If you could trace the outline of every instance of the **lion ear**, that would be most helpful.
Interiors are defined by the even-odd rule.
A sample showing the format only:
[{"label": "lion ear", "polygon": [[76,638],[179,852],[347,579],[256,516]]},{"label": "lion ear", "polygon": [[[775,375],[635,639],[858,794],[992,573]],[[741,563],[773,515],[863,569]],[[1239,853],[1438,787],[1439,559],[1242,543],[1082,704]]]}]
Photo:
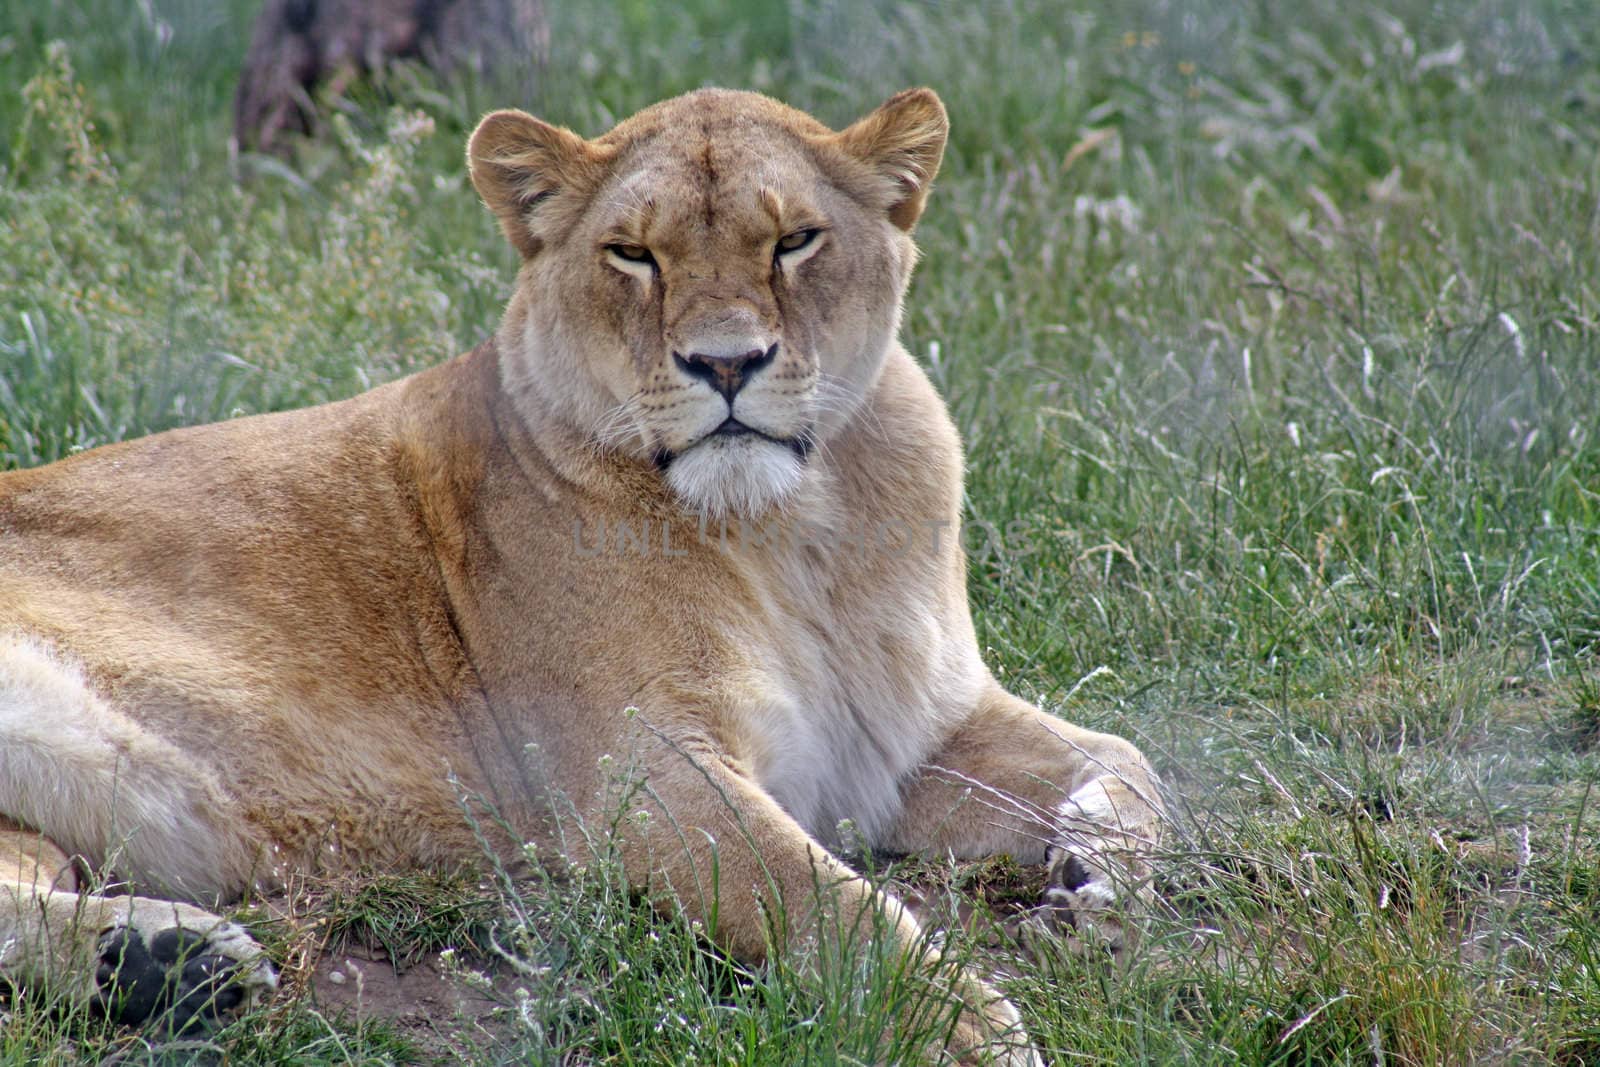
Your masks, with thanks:
[{"label": "lion ear", "polygon": [[926,87],[900,92],[837,135],[837,142],[844,151],[867,165],[893,186],[887,211],[891,222],[908,232],[920,217],[930,185],[938,170],[948,134],[948,117],[938,94]]},{"label": "lion ear", "polygon": [[482,119],[468,141],[467,158],[471,181],[486,205],[497,217],[508,239],[525,260],[535,255],[544,243],[531,215],[536,207],[561,193],[589,193],[598,183],[610,154],[568,129],[551,125],[517,109],[491,112]]}]

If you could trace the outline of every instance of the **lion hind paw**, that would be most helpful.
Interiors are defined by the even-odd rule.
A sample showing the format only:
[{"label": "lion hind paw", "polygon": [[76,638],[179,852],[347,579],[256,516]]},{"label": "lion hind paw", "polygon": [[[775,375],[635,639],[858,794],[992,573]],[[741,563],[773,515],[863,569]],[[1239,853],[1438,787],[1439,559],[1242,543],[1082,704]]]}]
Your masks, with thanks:
[{"label": "lion hind paw", "polygon": [[175,1033],[192,1032],[239,1013],[276,988],[276,973],[257,943],[239,926],[194,909],[168,905],[154,909],[165,914],[165,924],[151,923],[149,912],[119,922],[102,932],[97,943],[96,1003],[107,1016],[126,1025],[158,1024]]}]

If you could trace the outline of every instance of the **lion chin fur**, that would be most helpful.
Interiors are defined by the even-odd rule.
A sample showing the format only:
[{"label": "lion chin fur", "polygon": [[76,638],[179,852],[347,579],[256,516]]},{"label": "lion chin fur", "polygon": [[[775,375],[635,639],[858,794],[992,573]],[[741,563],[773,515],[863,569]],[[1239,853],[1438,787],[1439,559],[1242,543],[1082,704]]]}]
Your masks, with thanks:
[{"label": "lion chin fur", "polygon": [[759,518],[795,499],[804,478],[804,460],[782,443],[763,441],[751,443],[711,439],[674,458],[667,470],[667,483],[685,506],[713,519]]},{"label": "lion chin fur", "polygon": [[[967,603],[959,531],[964,460],[945,405],[894,335],[916,254],[911,236],[943,154],[947,118],[937,95],[923,88],[899,94],[841,132],[759,94],[707,89],[650,107],[593,140],[513,110],[486,115],[467,146],[471,181],[522,262],[497,334],[459,358],[336,404],[165,432],[0,477],[0,944],[16,943],[0,969],[16,981],[52,974],[92,1001],[136,980],[92,959],[109,945],[197,943],[266,996],[272,967],[244,931],[201,909],[328,868],[450,866],[482,860],[483,839],[460,805],[489,806],[489,845],[517,857],[524,841],[561,849],[563,818],[602,819],[626,773],[642,817],[615,824],[629,881],[674,889],[728,951],[750,960],[883,922],[904,951],[938,963],[910,912],[848,868],[844,846],[974,857],[999,852],[1075,872],[1052,899],[1058,912],[1139,897],[1141,861],[1160,814],[1150,765],[1126,740],[1077,728],[1003,691],[982,660]],[[1038,1063],[1012,1006],[980,977],[944,970],[964,1008],[938,1044],[964,1062]],[[133,898],[76,893],[81,866],[135,879]],[[759,537],[705,538],[707,519],[749,521]]]}]

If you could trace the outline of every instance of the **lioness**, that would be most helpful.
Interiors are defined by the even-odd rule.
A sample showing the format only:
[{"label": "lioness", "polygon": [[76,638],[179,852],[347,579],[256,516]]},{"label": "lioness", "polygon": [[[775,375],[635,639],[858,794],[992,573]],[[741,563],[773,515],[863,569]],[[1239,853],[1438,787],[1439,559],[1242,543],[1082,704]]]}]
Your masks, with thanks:
[{"label": "lioness", "polygon": [[[0,478],[0,936],[10,978],[49,977],[124,1018],[216,1012],[274,985],[274,971],[245,931],[204,910],[296,871],[340,865],[452,865],[481,854],[458,799],[481,795],[522,840],[551,843],[551,813],[599,814],[619,766],[638,776],[640,817],[622,821],[628,878],[658,901],[673,892],[720,946],[742,958],[871,927],[858,919],[881,910],[904,948],[938,964],[912,917],[837,858],[841,819],[871,848],[1051,863],[1050,904],[1070,921],[1119,930],[1106,909],[1159,819],[1151,768],[1128,741],[1075,728],[1006,693],[983,665],[968,611],[959,538],[963,454],[943,403],[895,336],[915,253],[911,236],[943,153],[947,115],[932,90],[904,91],[840,133],[759,94],[706,89],[650,107],[593,141],[511,109],[486,116],[467,146],[471,179],[523,262],[496,336],[451,362],[336,404],[163,433]],[[964,1062],[1038,1063],[1012,1006],[975,975],[950,976],[963,1005],[947,1051]],[[78,874],[107,867],[150,896],[78,895]]]}]

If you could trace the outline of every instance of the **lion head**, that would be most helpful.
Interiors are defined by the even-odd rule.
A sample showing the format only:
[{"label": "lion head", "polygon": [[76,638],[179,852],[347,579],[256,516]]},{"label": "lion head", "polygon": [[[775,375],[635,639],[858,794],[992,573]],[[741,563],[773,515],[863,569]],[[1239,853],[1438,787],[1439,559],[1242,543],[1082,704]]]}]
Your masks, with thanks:
[{"label": "lion head", "polygon": [[942,157],[948,124],[942,103],[928,88],[902,92],[841,133],[758,93],[706,89],[656,104],[592,141],[513,109],[485,116],[469,141],[468,160],[473,183],[524,262],[501,335],[505,385],[533,425],[553,419],[598,446],[654,461],[681,504],[705,516],[753,516],[784,504],[804,482],[815,455],[862,407],[896,335],[901,302],[916,257],[911,232]]}]

